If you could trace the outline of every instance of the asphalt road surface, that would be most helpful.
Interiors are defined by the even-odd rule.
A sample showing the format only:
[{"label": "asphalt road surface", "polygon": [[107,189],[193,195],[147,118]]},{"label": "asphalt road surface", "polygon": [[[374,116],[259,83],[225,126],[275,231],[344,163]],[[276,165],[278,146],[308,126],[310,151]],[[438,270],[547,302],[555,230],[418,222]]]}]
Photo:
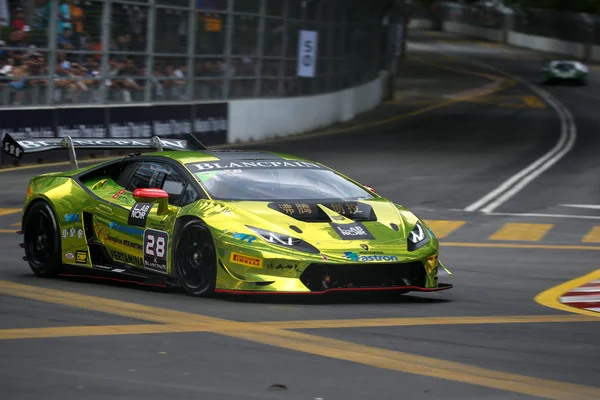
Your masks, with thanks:
[{"label": "asphalt road surface", "polygon": [[[594,70],[588,87],[549,87],[542,93],[529,85],[539,83],[540,58],[537,54],[469,41],[449,35],[412,33],[409,60],[402,66],[396,99],[348,124],[335,127],[324,133],[256,146],[316,159],[376,189],[378,193],[410,208],[429,222],[441,240],[441,258],[454,274],[441,278],[456,285],[453,290],[436,294],[328,296],[316,299],[230,298],[194,299],[177,292],[76,280],[46,280],[33,277],[22,257],[16,230],[21,207],[29,176],[65,166],[0,171],[0,364],[2,399],[312,399],[506,399],[521,398],[600,399],[599,326],[597,317],[557,310],[554,302],[535,297],[544,291],[597,269],[600,238],[592,233],[598,222],[598,174],[600,74]],[[527,167],[547,154],[554,163],[543,170]],[[476,204],[512,177],[517,177],[489,199]]]}]

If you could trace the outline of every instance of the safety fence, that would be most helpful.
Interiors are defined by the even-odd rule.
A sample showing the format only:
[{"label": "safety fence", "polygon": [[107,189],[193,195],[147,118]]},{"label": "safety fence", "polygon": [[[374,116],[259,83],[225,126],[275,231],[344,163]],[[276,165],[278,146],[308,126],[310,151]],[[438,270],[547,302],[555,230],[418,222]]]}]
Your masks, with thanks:
[{"label": "safety fence", "polygon": [[380,20],[390,0],[216,0],[0,0],[0,107],[42,106],[46,105],[196,102],[248,98],[292,97],[326,93],[360,85],[377,77],[384,49],[379,44],[386,31]]}]

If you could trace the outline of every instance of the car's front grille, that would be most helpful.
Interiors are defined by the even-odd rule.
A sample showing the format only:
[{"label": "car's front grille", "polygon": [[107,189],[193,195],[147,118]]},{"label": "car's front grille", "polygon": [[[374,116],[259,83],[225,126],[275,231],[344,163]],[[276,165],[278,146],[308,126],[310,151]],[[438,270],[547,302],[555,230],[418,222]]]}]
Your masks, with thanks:
[{"label": "car's front grille", "polygon": [[370,264],[366,263],[356,264],[333,264],[317,263],[309,265],[302,274],[300,278],[303,284],[307,286],[311,291],[322,291],[337,288],[386,288],[404,286],[411,286],[424,287],[426,276],[425,268],[421,261],[407,263],[381,264]]}]

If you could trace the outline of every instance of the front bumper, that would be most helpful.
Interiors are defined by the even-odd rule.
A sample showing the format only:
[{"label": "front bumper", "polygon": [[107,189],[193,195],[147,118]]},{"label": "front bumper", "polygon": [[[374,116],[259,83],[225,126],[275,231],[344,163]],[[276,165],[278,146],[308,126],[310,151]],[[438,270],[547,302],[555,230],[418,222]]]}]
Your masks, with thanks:
[{"label": "front bumper", "polygon": [[318,261],[295,264],[286,263],[281,265],[298,268],[280,270],[266,269],[258,270],[251,275],[240,276],[236,271],[230,269],[225,260],[220,260],[216,289],[216,293],[241,293],[250,294],[254,293],[271,294],[277,293],[288,294],[322,294],[332,292],[383,291],[399,291],[404,292],[415,291],[426,292],[446,290],[454,287],[449,284],[438,283],[438,268],[445,268],[438,259],[437,266],[427,269],[425,261],[417,260],[409,262],[385,263],[342,263]]},{"label": "front bumper", "polygon": [[224,289],[215,289],[215,293],[229,294],[234,295],[323,295],[328,293],[337,292],[404,292],[434,292],[446,290],[453,288],[453,284],[439,283],[437,287],[429,288],[410,286],[403,286],[380,288],[333,288],[320,291],[306,292],[307,291],[299,292],[264,291],[248,290]]}]

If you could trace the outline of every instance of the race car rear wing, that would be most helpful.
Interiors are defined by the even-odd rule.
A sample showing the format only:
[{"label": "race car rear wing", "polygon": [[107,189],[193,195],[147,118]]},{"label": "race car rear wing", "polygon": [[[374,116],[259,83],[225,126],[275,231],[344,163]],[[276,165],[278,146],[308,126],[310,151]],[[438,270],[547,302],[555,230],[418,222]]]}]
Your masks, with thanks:
[{"label": "race car rear wing", "polygon": [[162,139],[156,135],[149,139],[127,138],[114,139],[110,138],[102,139],[87,138],[79,139],[73,139],[69,136],[61,138],[36,139],[18,140],[6,133],[2,141],[2,146],[3,152],[15,158],[20,159],[26,154],[65,149],[69,151],[69,159],[73,168],[77,169],[79,168],[75,149],[82,149],[113,150],[152,150],[156,151],[171,150],[181,151],[204,150],[208,150],[195,136],[189,135],[192,140],[170,139]]}]

